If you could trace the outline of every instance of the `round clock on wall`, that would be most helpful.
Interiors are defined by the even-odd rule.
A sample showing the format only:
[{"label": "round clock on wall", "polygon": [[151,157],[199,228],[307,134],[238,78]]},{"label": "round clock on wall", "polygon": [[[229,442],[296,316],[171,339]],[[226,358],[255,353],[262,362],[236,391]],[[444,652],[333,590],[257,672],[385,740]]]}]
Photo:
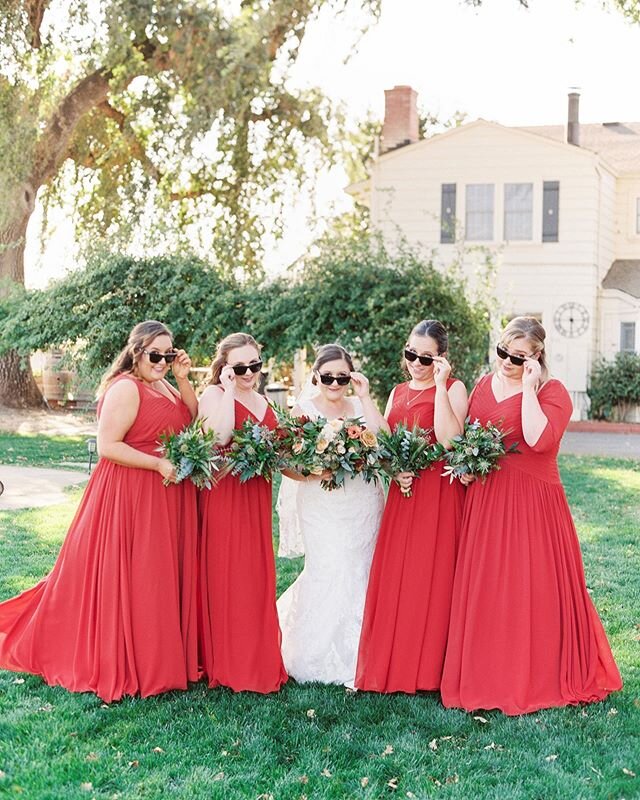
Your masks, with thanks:
[{"label": "round clock on wall", "polygon": [[579,303],[575,302],[566,302],[557,308],[554,314],[554,324],[557,331],[562,335],[566,337],[573,338],[580,336],[586,331],[589,325],[589,313],[586,307]]}]

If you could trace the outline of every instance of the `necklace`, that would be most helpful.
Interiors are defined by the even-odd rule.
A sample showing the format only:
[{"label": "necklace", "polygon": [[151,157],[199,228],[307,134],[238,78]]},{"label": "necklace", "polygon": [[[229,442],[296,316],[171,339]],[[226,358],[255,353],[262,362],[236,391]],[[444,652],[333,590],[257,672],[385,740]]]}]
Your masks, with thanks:
[{"label": "necklace", "polygon": [[[430,385],[420,390],[416,390],[408,386],[406,405],[408,407],[418,399],[427,389],[432,388]],[[414,398],[409,399],[409,391],[418,391]]]}]

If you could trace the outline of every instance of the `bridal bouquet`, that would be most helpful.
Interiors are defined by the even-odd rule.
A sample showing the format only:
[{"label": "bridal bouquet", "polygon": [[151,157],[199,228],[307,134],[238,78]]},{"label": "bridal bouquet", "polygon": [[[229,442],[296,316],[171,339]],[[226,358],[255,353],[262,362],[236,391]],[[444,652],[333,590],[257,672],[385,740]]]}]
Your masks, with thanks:
[{"label": "bridal bouquet", "polygon": [[[426,429],[415,426],[410,429],[399,422],[391,433],[380,432],[379,437],[382,448],[382,463],[387,473],[392,477],[400,472],[411,472],[417,478],[422,470],[433,468],[433,464],[442,458],[445,451],[444,447],[438,443],[431,444],[429,436],[433,429]],[[402,495],[407,498],[412,496],[411,487],[401,487]]]},{"label": "bridal bouquet", "polygon": [[446,463],[442,477],[449,476],[451,482],[462,475],[469,474],[479,477],[484,481],[490,472],[500,469],[499,460],[508,453],[518,453],[516,442],[505,448],[504,440],[511,431],[505,431],[490,422],[483,426],[477,418],[473,423],[466,419],[463,434],[453,437],[451,441],[451,449],[443,451],[443,459]]},{"label": "bridal bouquet", "polygon": [[242,426],[234,431],[230,447],[227,453],[228,470],[234,475],[239,476],[242,483],[256,476],[262,477],[269,481],[273,472],[283,467],[283,440],[286,435],[281,428],[271,429],[264,425],[247,419]]},{"label": "bridal bouquet", "polygon": [[[209,489],[216,480],[215,474],[221,469],[223,458],[216,446],[216,433],[212,430],[204,431],[202,418],[198,418],[193,421],[180,432],[161,435],[157,451],[171,462],[176,469],[176,484],[187,478],[199,489],[205,488]],[[170,481],[163,479],[163,485],[168,485]]]},{"label": "bridal bouquet", "polygon": [[378,479],[381,472],[381,461],[382,449],[376,435],[365,427],[359,418],[339,418],[329,421],[321,417],[314,420],[304,416],[298,418],[280,419],[283,433],[283,440],[286,444],[288,466],[306,475],[320,475],[328,470],[331,474],[330,478],[321,480],[321,486],[328,491],[343,486],[347,476],[353,478],[360,474],[366,482]]}]

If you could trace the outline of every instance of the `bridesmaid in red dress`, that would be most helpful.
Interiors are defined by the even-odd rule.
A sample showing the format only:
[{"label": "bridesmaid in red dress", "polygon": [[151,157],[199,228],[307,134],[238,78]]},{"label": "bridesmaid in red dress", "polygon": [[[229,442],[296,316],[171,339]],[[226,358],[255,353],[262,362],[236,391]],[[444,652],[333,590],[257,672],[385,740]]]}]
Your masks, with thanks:
[{"label": "bridesmaid in red dress", "polygon": [[[76,692],[92,691],[108,703],[127,695],[150,696],[173,689],[186,689],[188,681],[197,680],[197,509],[195,488],[190,482],[164,487],[163,479],[174,480],[176,471],[169,461],[157,455],[158,439],[163,431],[178,431],[191,421],[198,405],[187,376],[191,362],[184,350],[173,350],[171,332],[160,322],[146,321],[133,328],[128,343],[103,379],[99,407],[98,446],[100,457],[51,573],[34,587],[0,605],[0,668],[41,675],[48,685],[59,685]],[[164,378],[172,363],[179,394]]]},{"label": "bridesmaid in red dress", "polygon": [[[238,477],[229,474],[210,490],[204,490],[200,496],[201,540],[201,657],[204,673],[210,687],[227,686],[236,691],[275,692],[288,680],[280,650],[281,637],[276,608],[276,582],[272,532],[272,484],[260,476],[241,483]],[[255,391],[262,364],[259,348],[253,337],[243,332],[228,335],[219,345],[211,369],[211,381],[200,400],[200,415],[206,419],[205,425],[215,431],[222,446],[229,443],[234,431],[248,418],[274,429],[277,419],[264,397]]]},{"label": "bridesmaid in red dress", "polygon": [[600,620],[587,591],[578,539],[558,472],[556,456],[572,410],[571,399],[561,382],[548,378],[544,347],[545,331],[535,318],[517,317],[507,325],[497,349],[496,372],[481,379],[472,395],[470,415],[484,423],[492,421],[511,431],[506,443],[517,441],[520,453],[503,458],[500,471],[491,473],[484,483],[472,482],[467,494],[454,587],[449,640],[441,691],[444,705],[468,710],[497,708],[512,716],[550,707],[597,701],[623,686]]},{"label": "bridesmaid in red dress", "polygon": [[[407,472],[397,475],[389,490],[370,574],[358,660],[355,686],[364,690],[389,693],[439,689],[446,645],[458,535],[465,489],[458,483],[451,484],[442,477],[442,467],[438,464],[435,469],[423,471],[416,481]],[[450,378],[451,368],[445,357],[449,339],[442,324],[434,320],[423,320],[413,330],[404,351],[404,365],[412,380],[395,387],[390,395],[385,415],[391,428],[399,423],[433,429],[432,438],[444,444],[462,431],[467,409],[467,392],[461,381]],[[401,487],[410,487],[413,495],[407,498],[402,495]]]}]

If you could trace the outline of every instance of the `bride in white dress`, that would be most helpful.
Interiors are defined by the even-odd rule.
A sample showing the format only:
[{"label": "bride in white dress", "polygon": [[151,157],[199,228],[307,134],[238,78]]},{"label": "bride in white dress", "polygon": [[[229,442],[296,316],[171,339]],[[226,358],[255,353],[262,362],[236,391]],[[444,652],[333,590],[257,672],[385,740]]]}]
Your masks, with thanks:
[{"label": "bride in white dress", "polygon": [[[301,574],[279,599],[277,604],[282,634],[282,655],[288,674],[299,682],[315,681],[353,686],[368,577],[384,502],[383,490],[378,483],[365,483],[362,477],[347,478],[343,488],[327,491],[320,487],[320,476],[301,477],[295,481],[283,477],[278,504],[280,519],[280,555],[305,555],[305,565]],[[375,433],[385,422],[370,397],[367,378],[354,371],[350,355],[339,345],[331,344],[320,347],[313,368],[313,382],[318,390],[315,396],[299,400],[293,413],[297,416],[305,414],[311,418],[363,417],[367,427]],[[350,382],[357,396],[347,397]]]}]

